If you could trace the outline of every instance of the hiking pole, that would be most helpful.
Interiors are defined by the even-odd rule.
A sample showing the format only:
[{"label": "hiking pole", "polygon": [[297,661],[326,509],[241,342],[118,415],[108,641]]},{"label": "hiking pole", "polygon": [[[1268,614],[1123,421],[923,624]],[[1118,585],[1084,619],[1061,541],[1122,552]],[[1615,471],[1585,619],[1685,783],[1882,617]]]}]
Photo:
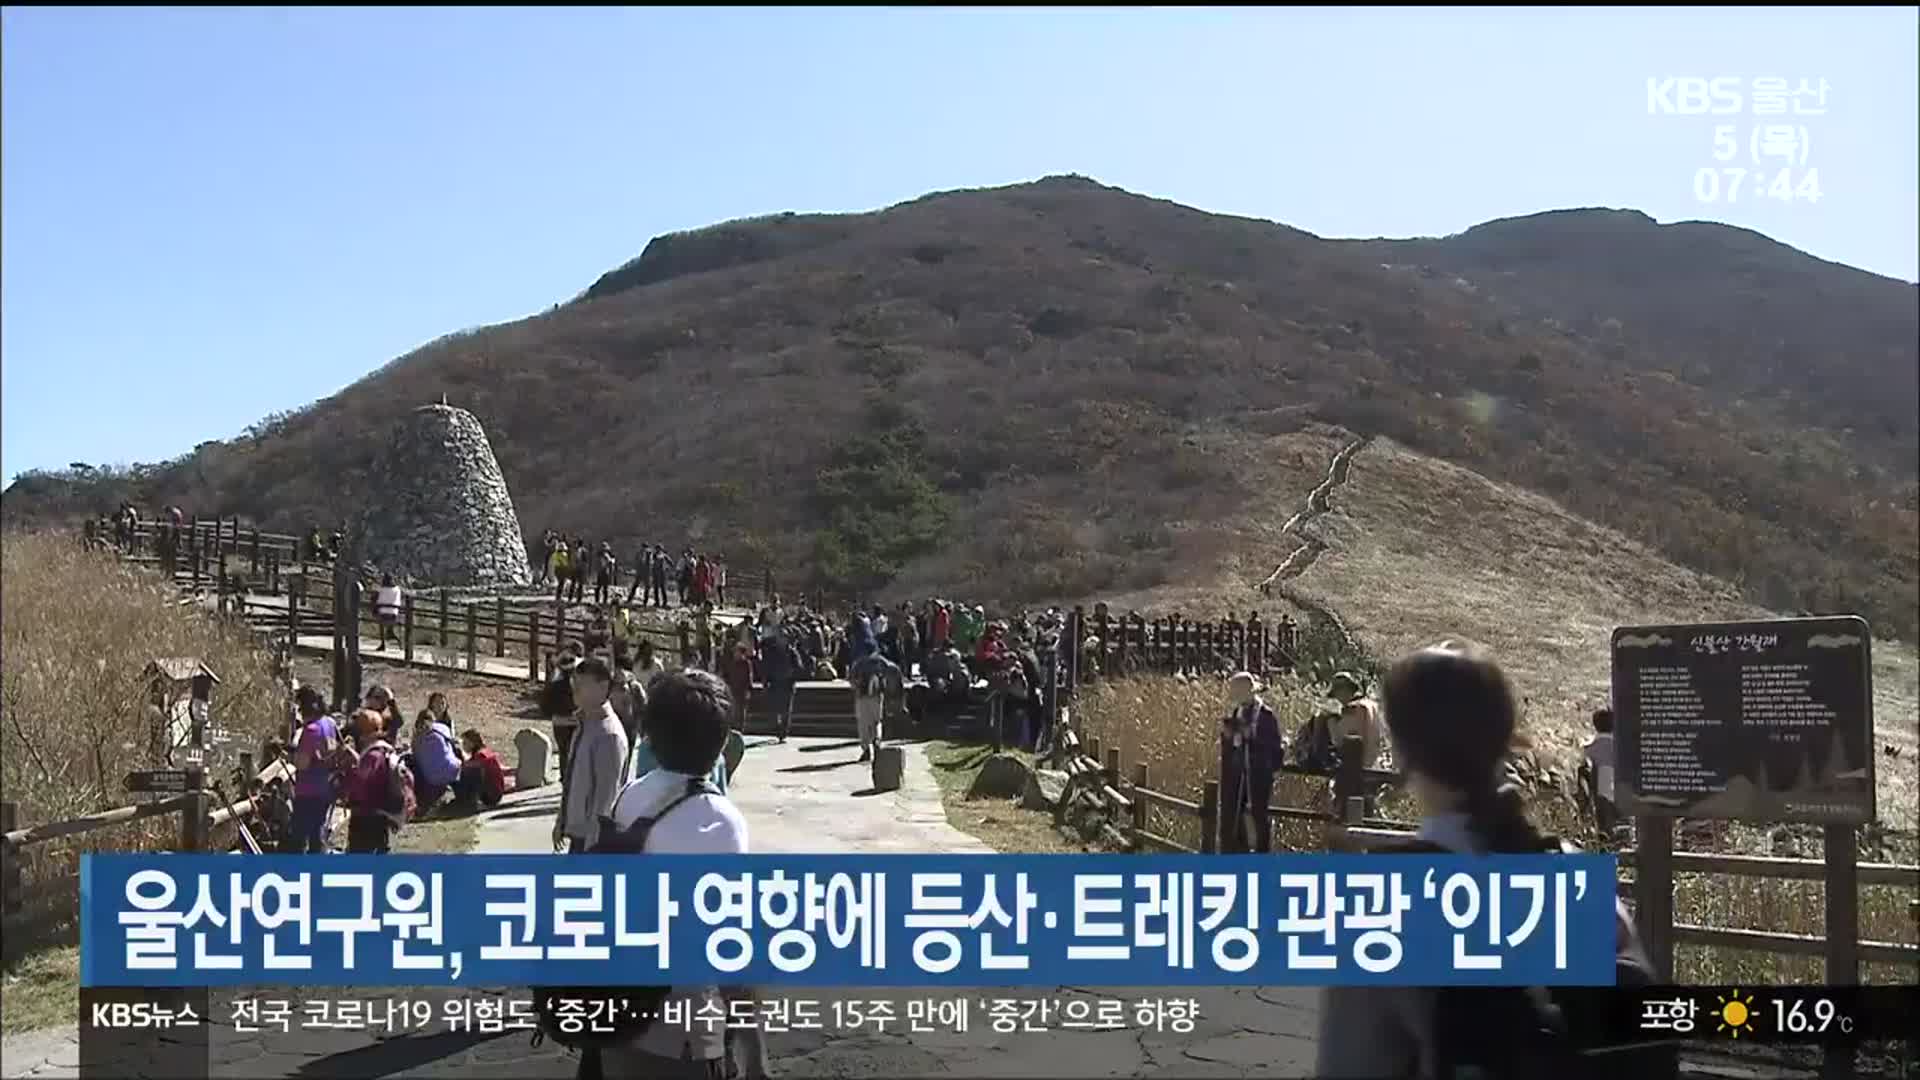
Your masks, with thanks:
[{"label": "hiking pole", "polygon": [[253,855],[262,855],[263,851],[244,821],[238,813],[226,792],[224,784],[216,781],[212,786],[214,791],[220,798],[231,819],[238,829],[241,842],[246,853]]}]

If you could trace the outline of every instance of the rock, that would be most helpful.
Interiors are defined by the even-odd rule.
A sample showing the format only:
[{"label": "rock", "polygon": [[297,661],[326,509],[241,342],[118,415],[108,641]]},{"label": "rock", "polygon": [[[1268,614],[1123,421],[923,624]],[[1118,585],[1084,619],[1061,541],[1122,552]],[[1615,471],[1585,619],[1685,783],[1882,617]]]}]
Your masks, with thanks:
[{"label": "rock", "polygon": [[546,732],[531,728],[522,728],[513,735],[517,758],[516,773],[516,791],[559,782],[560,772],[558,758],[552,738]]},{"label": "rock", "polygon": [[871,770],[873,788],[878,791],[896,791],[901,786],[904,767],[904,751],[899,747],[881,747],[875,753]]},{"label": "rock", "polygon": [[986,761],[970,787],[966,797],[970,799],[988,798],[1009,799],[1022,796],[1032,772],[1031,766],[1013,754],[994,754]]},{"label": "rock", "polygon": [[373,468],[371,489],[380,495],[351,526],[363,559],[397,576],[447,587],[482,585],[529,587],[532,581],[525,541],[503,477],[480,422],[469,411],[445,405],[417,407],[396,429],[388,446]]},{"label": "rock", "polygon": [[1068,783],[1068,775],[1062,771],[1038,768],[1030,773],[1021,797],[1023,810],[1051,810],[1065,793]]}]

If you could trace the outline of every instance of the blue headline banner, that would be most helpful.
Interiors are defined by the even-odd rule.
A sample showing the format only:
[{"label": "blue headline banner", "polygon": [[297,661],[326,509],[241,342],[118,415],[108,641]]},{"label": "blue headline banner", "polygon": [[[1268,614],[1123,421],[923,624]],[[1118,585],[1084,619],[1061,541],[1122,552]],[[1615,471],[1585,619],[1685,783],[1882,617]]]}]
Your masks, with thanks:
[{"label": "blue headline banner", "polygon": [[1613,983],[1616,864],[1612,856],[1293,855],[1266,857],[1085,855],[704,855],[83,855],[81,973],[84,986],[314,985],[367,986],[699,985],[918,986],[935,982],[965,985],[1604,985]]}]

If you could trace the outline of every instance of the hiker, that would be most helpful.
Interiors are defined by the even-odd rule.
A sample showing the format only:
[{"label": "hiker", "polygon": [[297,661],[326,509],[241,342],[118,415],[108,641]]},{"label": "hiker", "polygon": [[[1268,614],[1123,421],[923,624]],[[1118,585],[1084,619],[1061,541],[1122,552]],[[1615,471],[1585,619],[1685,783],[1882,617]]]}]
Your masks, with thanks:
[{"label": "hiker", "polygon": [[405,721],[391,690],[383,684],[376,684],[368,690],[363,700],[363,708],[374,711],[383,717],[384,725],[382,735],[390,743],[397,741],[405,729]]},{"label": "hiker", "polygon": [[603,608],[608,602],[609,593],[617,576],[617,561],[609,542],[602,541],[595,567],[594,604]]},{"label": "hiker", "polygon": [[691,546],[684,549],[677,567],[677,595],[678,603],[683,606],[687,604],[693,587],[695,566],[695,557]]},{"label": "hiker", "polygon": [[462,763],[449,718],[446,711],[444,693],[436,692],[430,695],[428,708],[416,718],[411,746],[409,763],[415,777],[416,802],[422,810],[431,809],[458,778]]},{"label": "hiker", "polygon": [[1223,853],[1269,852],[1271,848],[1271,818],[1268,812],[1275,775],[1283,761],[1283,738],[1277,716],[1260,695],[1260,685],[1253,674],[1241,670],[1228,680],[1228,693],[1234,709],[1220,723],[1220,805],[1223,809],[1219,850]]},{"label": "hiker", "polygon": [[724,606],[727,583],[727,568],[724,560],[717,558],[714,561],[714,597],[716,605]]},{"label": "hiker", "polygon": [[1595,734],[1583,747],[1579,776],[1582,789],[1587,795],[1593,809],[1595,823],[1603,834],[1610,835],[1619,819],[1614,793],[1615,751],[1613,710],[1601,707],[1593,712],[1591,721]]},{"label": "hiker", "polygon": [[575,538],[573,548],[569,558],[570,578],[569,600],[573,603],[583,603],[586,578],[591,569],[592,554],[584,538]]},{"label": "hiker", "polygon": [[1334,733],[1335,747],[1344,746],[1346,738],[1359,737],[1362,742],[1362,768],[1375,768],[1381,747],[1379,712],[1379,704],[1364,695],[1359,678],[1351,672],[1342,671],[1335,674],[1330,682],[1329,693],[1341,706],[1338,728]]},{"label": "hiker", "polygon": [[792,713],[797,685],[804,671],[802,659],[783,628],[776,626],[771,636],[762,642],[760,665],[767,686],[768,705],[779,741],[785,743],[790,735]]},{"label": "hiker", "polygon": [[610,691],[609,702],[620,722],[622,730],[631,746],[639,740],[642,720],[647,699],[645,685],[634,672],[632,658],[618,658],[613,669],[613,684]]},{"label": "hiker", "polygon": [[553,845],[559,851],[564,843],[569,853],[584,853],[598,840],[600,819],[611,812],[629,769],[629,748],[625,731],[609,700],[614,678],[604,661],[592,656],[574,665],[571,680],[579,723],[572,751],[563,765],[562,804],[553,828]]},{"label": "hiker", "polygon": [[866,653],[853,663],[849,671],[849,679],[853,688],[856,725],[861,747],[860,762],[870,762],[879,748],[882,736],[881,724],[888,699],[901,681],[900,668],[875,649]]},{"label": "hiker", "polygon": [[644,688],[653,678],[666,670],[664,665],[657,657],[655,647],[651,639],[642,639],[636,647],[636,655],[634,669],[635,676]]},{"label": "hiker", "polygon": [[651,582],[647,602],[651,606],[659,608],[667,608],[667,588],[669,573],[669,561],[664,545],[656,543],[653,548],[650,570]]},{"label": "hiker", "polygon": [[550,570],[555,586],[555,600],[556,604],[565,602],[570,574],[571,550],[565,539],[561,538],[557,543],[549,560]]},{"label": "hiker", "polygon": [[552,728],[554,744],[563,776],[567,767],[569,753],[577,728],[576,709],[571,680],[572,669],[580,660],[568,646],[558,657],[542,692],[542,709],[547,715]]},{"label": "hiker", "polygon": [[735,639],[722,659],[722,675],[728,686],[734,708],[733,723],[735,730],[744,730],[747,720],[755,672],[754,661],[754,648],[749,634],[736,634]]},{"label": "hiker", "polygon": [[[1385,714],[1407,785],[1423,809],[1417,840],[1392,851],[1464,854],[1543,854],[1567,850],[1555,838],[1541,834],[1527,818],[1520,788],[1502,782],[1503,765],[1511,750],[1519,715],[1513,688],[1498,664],[1475,646],[1448,641],[1411,652],[1393,664],[1384,681]],[[1334,1080],[1365,1077],[1444,1078],[1471,1074],[1492,1079],[1587,1075],[1565,1039],[1551,1034],[1595,1017],[1541,1007],[1554,998],[1545,988],[1339,986],[1322,991],[1316,1075]],[[1622,904],[1615,900],[1616,984],[1647,985],[1653,973]],[[1651,1080],[1661,1069],[1612,1058],[1595,1064],[1599,1074]]]},{"label": "hiker", "polygon": [[[653,546],[649,544],[641,544],[638,552],[634,553],[634,585],[626,591],[626,601],[634,604],[634,598],[653,584]],[[641,603],[647,603],[644,597]]]},{"label": "hiker", "polygon": [[285,851],[296,854],[323,853],[328,850],[328,825],[338,792],[335,759],[342,745],[338,725],[328,712],[326,700],[312,687],[300,687],[295,693],[301,726],[296,737],[293,756],[294,779],[292,813]]},{"label": "hiker", "polygon": [[471,809],[477,805],[494,806],[499,804],[507,788],[505,769],[497,753],[488,746],[480,732],[469,728],[461,737],[465,755],[460,771],[453,784],[453,806],[458,809]]},{"label": "hiker", "polygon": [[395,582],[391,572],[383,574],[380,586],[377,591],[374,605],[376,617],[380,630],[378,649],[384,651],[394,626],[400,621],[403,604],[401,589]]},{"label": "hiker", "polygon": [[345,796],[348,808],[348,853],[387,853],[393,837],[411,816],[416,795],[407,767],[384,735],[385,716],[372,709],[363,709],[354,716],[355,746],[342,749],[347,776]]},{"label": "hiker", "polygon": [[[725,794],[694,787],[720,764],[727,743],[732,706],[723,683],[712,674],[697,671],[666,674],[653,685],[647,717],[647,746],[659,764],[625,787],[611,812],[612,826],[621,833],[650,820],[642,850],[647,853],[699,855],[740,855],[749,852],[747,822]],[[603,1049],[598,1056],[605,1077],[722,1077],[728,1052],[728,1025],[653,1023],[631,1043]],[[746,992],[725,993],[720,986],[674,987],[668,1000],[686,1016],[728,1015],[728,997],[752,997]],[[757,1031],[744,1028],[732,1032],[743,1073],[749,1077],[765,1077],[764,1046]]]}]

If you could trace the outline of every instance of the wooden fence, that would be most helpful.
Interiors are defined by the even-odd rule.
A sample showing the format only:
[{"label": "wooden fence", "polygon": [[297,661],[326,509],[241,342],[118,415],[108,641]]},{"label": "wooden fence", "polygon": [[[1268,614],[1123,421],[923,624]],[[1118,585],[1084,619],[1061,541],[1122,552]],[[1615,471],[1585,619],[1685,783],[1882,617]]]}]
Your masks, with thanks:
[{"label": "wooden fence", "polygon": [[[400,619],[386,630],[396,662],[460,667],[475,674],[523,676],[533,681],[545,677],[554,655],[569,645],[585,645],[613,633],[613,625],[569,614],[565,605],[518,607],[499,596],[486,600],[455,599],[443,589],[424,598],[403,591]],[[290,590],[283,603],[240,596],[231,603],[256,627],[303,637],[333,636],[338,628],[333,593]],[[695,628],[684,624],[671,630],[635,624],[629,634],[636,646],[643,639],[670,657],[699,651],[703,644]],[[364,591],[357,618],[362,641],[381,641],[381,626]],[[611,648],[610,638],[599,647]]]},{"label": "wooden fence", "polygon": [[[1859,890],[1862,886],[1898,888],[1920,892],[1920,865],[1856,862],[1852,828],[1830,828],[1826,859],[1806,859],[1678,852],[1671,851],[1672,820],[1635,822],[1643,846],[1618,854],[1623,873],[1616,892],[1631,905],[1654,965],[1671,978],[1676,943],[1825,958],[1828,984],[1857,985],[1863,961],[1920,968],[1920,944],[1860,939]],[[1154,789],[1146,763],[1132,763],[1131,773],[1118,748],[1102,747],[1099,737],[1081,737],[1068,711],[1060,714],[1067,719],[1056,738],[1053,763],[1070,777],[1061,810],[1076,800],[1096,804],[1124,822],[1118,831],[1123,846],[1134,851],[1217,852],[1221,810],[1219,779],[1206,779],[1198,802]],[[1706,926],[1675,921],[1673,876],[1676,872],[1787,880],[1819,880],[1825,882],[1825,933],[1818,935]],[[1280,806],[1269,808],[1270,821],[1320,822],[1327,850],[1365,851],[1408,838],[1414,825],[1370,816],[1370,792],[1401,782],[1397,773],[1361,768],[1358,739],[1347,739],[1341,750],[1342,769],[1331,776],[1333,810]],[[1199,844],[1192,846],[1152,828],[1155,811],[1198,823]],[[1281,775],[1326,775],[1285,765]],[[1920,899],[1909,904],[1920,939]]]},{"label": "wooden fence", "polygon": [[[188,769],[188,790],[182,793],[60,821],[21,828],[15,802],[0,802],[0,888],[0,923],[10,933],[28,933],[38,924],[71,916],[73,894],[49,886],[72,875],[35,879],[30,889],[23,879],[22,863],[27,849],[56,840],[84,835],[145,820],[174,815],[180,818],[180,838],[176,850],[190,852],[213,851],[215,831],[230,823],[257,815],[260,799],[248,797],[227,808],[201,768]],[[242,753],[238,774],[265,783],[283,774],[288,765],[280,760],[255,773],[252,753]]]},{"label": "wooden fence", "polygon": [[1299,651],[1299,626],[1288,615],[1269,623],[1252,611],[1242,620],[1231,615],[1216,621],[1197,621],[1175,613],[1150,617],[1133,610],[1117,616],[1104,604],[1096,604],[1091,613],[1078,604],[1067,615],[1062,654],[1068,666],[1068,692],[1089,678],[1147,672],[1227,672],[1244,670],[1259,674],[1293,667]]},{"label": "wooden fence", "polygon": [[[219,587],[223,574],[232,584],[228,587],[280,595],[291,575],[314,571],[331,574],[332,561],[312,558],[301,538],[242,525],[239,518],[200,519],[190,517],[169,542],[162,542],[170,535],[166,523],[145,519],[134,524],[124,556],[130,561],[154,566],[196,589]],[[770,602],[776,595],[779,581],[770,565],[737,564],[724,559],[737,601],[748,603]],[[794,599],[813,600],[823,606],[833,596],[824,590],[796,590]],[[616,585],[623,597],[632,581],[633,566],[624,566]],[[102,539],[111,546],[115,537],[110,528]],[[232,563],[245,559],[244,572]]]}]

